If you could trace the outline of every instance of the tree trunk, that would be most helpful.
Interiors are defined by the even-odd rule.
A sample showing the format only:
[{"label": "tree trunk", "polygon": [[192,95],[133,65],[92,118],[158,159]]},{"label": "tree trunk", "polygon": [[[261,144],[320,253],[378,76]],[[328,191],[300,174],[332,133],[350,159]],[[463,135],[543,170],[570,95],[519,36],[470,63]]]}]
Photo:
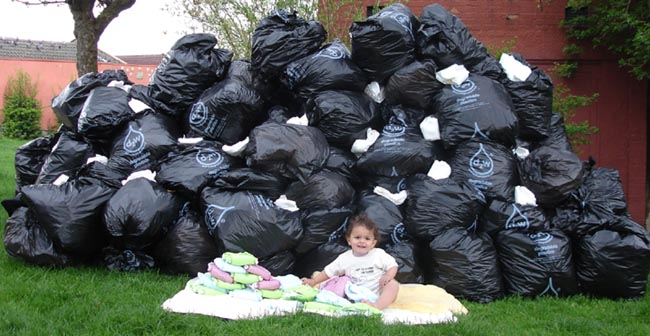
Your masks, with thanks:
[{"label": "tree trunk", "polygon": [[98,68],[97,65],[98,49],[97,45],[98,39],[95,29],[92,29],[92,22],[82,23],[76,20],[74,33],[76,38],[77,56],[76,54],[77,69],[78,75],[81,76],[90,72],[97,72]]},{"label": "tree trunk", "polygon": [[97,46],[98,38],[95,26],[95,18],[92,12],[95,0],[73,0],[67,2],[74,20],[74,33],[76,40],[76,61],[78,77],[90,72],[97,72]]},{"label": "tree trunk", "polygon": [[120,12],[129,8],[134,4],[136,0],[116,0],[100,2],[104,7],[100,14],[96,18],[93,13],[96,1],[94,0],[66,0],[74,20],[74,33],[76,40],[76,61],[78,76],[82,76],[87,73],[92,72],[98,72],[97,62],[98,50],[97,44],[101,35],[110,22],[119,15]]}]

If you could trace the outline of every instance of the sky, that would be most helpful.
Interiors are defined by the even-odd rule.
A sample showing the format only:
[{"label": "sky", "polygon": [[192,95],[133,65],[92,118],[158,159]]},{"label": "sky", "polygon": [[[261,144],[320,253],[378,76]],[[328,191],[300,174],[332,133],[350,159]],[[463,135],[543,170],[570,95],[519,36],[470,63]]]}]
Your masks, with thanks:
[{"label": "sky", "polygon": [[[124,11],[110,23],[102,35],[98,44],[99,49],[115,56],[128,55],[162,54],[167,52],[176,41],[190,31],[189,25],[182,19],[164,10],[165,5],[174,3],[174,0],[137,0],[132,7]],[[8,0],[0,0],[0,37],[60,42],[68,42],[74,39],[73,29],[74,23],[71,14],[67,5],[28,6]]]}]

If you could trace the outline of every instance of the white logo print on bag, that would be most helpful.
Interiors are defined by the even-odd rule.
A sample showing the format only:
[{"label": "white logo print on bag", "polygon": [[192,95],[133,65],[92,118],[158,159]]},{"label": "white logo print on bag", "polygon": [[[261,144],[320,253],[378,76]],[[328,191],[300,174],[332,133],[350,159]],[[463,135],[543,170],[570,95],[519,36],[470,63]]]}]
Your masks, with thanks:
[{"label": "white logo print on bag", "polygon": [[537,245],[549,243],[553,238],[554,237],[550,234],[546,232],[537,232],[539,233],[535,233],[529,234],[530,239],[534,241]]},{"label": "white logo print on bag", "polygon": [[453,84],[451,87],[453,92],[457,94],[464,95],[470,94],[470,93],[474,92],[477,88],[476,84],[472,81],[468,79],[459,85]]},{"label": "white logo print on bag", "polygon": [[210,234],[213,234],[219,224],[225,222],[224,216],[231,210],[236,208],[233,206],[225,207],[217,205],[211,204],[207,207],[205,213],[205,222],[207,227]]},{"label": "white logo print on bag", "polygon": [[143,133],[138,130],[133,129],[133,127],[129,124],[129,131],[123,142],[123,149],[127,154],[132,155],[138,154],[144,149],[145,145],[145,138]]},{"label": "white logo print on bag", "polygon": [[332,59],[334,60],[339,59],[349,58],[349,56],[347,52],[342,45],[337,44],[333,44],[321,50],[313,56],[313,58],[322,57]]},{"label": "white logo print on bag", "polygon": [[511,204],[513,209],[511,214],[504,224],[504,229],[528,229],[530,225],[528,218],[524,215],[520,211],[515,204]]},{"label": "white logo print on bag", "polygon": [[382,130],[382,135],[390,138],[399,137],[406,133],[407,126],[405,121],[401,118],[394,116],[392,116],[389,121],[389,123],[384,126]]},{"label": "white logo print on bag", "polygon": [[204,104],[203,102],[198,102],[193,105],[190,114],[190,119],[189,121],[191,125],[195,126],[199,126],[203,124],[206,120],[207,118],[207,109]]},{"label": "white logo print on bag", "polygon": [[200,148],[196,155],[196,160],[202,167],[207,168],[214,167],[222,163],[223,159],[222,155],[215,150],[210,148]]},{"label": "white logo print on bag", "polygon": [[481,178],[485,178],[489,177],[493,175],[493,161],[491,156],[484,148],[482,142],[479,145],[479,150],[470,158],[469,163],[469,171],[475,176]]},{"label": "white logo print on bag", "polygon": [[410,23],[410,20],[408,16],[404,14],[396,12],[386,11],[387,12],[382,12],[379,16],[379,18],[388,17],[392,19],[398,23],[401,26],[412,36],[413,36],[413,34]]}]

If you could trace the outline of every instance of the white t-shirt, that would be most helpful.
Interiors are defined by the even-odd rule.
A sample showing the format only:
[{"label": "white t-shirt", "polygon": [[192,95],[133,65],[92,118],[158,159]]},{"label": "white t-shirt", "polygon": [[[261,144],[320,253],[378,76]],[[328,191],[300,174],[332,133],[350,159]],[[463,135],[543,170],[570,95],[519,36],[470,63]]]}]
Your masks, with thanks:
[{"label": "white t-shirt", "polygon": [[324,272],[330,277],[346,275],[350,277],[353,284],[367,288],[378,294],[380,289],[379,280],[389,269],[397,265],[396,260],[380,248],[374,248],[363,256],[355,256],[351,249],[340,255],[332,262],[324,268]]}]

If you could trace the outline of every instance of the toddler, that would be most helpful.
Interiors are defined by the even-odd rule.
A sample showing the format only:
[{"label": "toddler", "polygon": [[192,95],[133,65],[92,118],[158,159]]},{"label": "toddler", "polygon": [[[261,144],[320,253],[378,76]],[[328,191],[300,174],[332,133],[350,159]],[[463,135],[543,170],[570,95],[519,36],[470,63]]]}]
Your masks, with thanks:
[{"label": "toddler", "polygon": [[335,276],[348,276],[352,283],[369,289],[379,296],[375,302],[361,301],[378,309],[384,309],[396,299],[399,289],[399,284],[394,278],[398,269],[395,259],[380,248],[374,248],[379,238],[379,232],[375,223],[365,213],[354,217],[349,223],[346,233],[346,239],[351,249],[341,254],[321,272],[312,278],[303,278],[302,283],[313,286]]}]

